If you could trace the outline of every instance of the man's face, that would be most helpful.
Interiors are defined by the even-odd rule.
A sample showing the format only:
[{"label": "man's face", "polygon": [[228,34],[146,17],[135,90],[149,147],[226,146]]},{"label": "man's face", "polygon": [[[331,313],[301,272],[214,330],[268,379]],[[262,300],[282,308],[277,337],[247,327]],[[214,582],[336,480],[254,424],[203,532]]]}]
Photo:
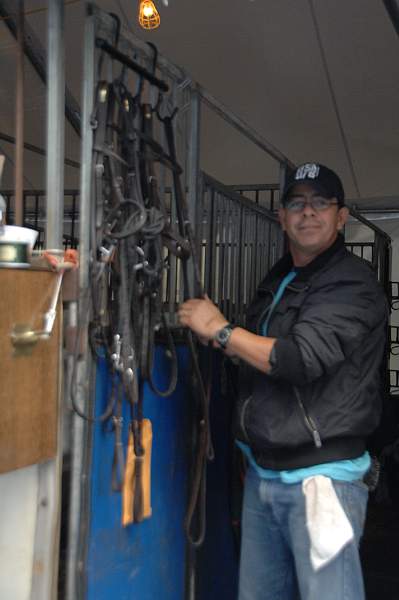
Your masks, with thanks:
[{"label": "man's face", "polygon": [[348,217],[348,209],[344,207],[338,207],[336,198],[330,198],[328,208],[322,209],[314,208],[310,203],[313,199],[317,208],[317,200],[321,197],[319,192],[315,191],[311,185],[303,183],[294,186],[289,194],[286,204],[295,201],[301,201],[306,203],[300,211],[291,211],[283,206],[279,212],[280,223],[289,238],[290,248],[295,263],[300,267],[301,262],[305,264],[329,247],[335,241],[338,231],[342,229]]}]

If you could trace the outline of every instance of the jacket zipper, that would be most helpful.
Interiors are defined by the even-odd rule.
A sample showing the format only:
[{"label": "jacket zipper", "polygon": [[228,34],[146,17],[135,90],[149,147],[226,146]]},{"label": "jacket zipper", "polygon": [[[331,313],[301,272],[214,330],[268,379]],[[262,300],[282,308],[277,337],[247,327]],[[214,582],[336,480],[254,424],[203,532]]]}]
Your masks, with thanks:
[{"label": "jacket zipper", "polygon": [[[301,398],[298,389],[293,385],[294,392],[303,417],[305,426],[310,433],[313,439],[314,443],[317,448],[322,448],[322,443],[320,434],[312,418],[307,411]],[[257,333],[260,334],[260,326],[264,319],[269,309],[272,302],[273,302],[274,294],[271,290],[266,290],[271,293],[272,299],[270,303],[266,308],[261,314],[257,322],[256,329]],[[245,402],[245,408],[246,408],[248,401],[250,398]],[[309,289],[308,285],[305,290]],[[293,291],[297,291],[295,287]],[[290,287],[288,284],[287,289]],[[244,432],[246,433],[245,427]]]},{"label": "jacket zipper", "polygon": [[322,448],[322,443],[320,434],[313,420],[307,411],[301,398],[298,390],[294,385],[293,387],[294,391],[297,401],[302,413],[306,427],[313,437],[314,443],[317,448]]}]

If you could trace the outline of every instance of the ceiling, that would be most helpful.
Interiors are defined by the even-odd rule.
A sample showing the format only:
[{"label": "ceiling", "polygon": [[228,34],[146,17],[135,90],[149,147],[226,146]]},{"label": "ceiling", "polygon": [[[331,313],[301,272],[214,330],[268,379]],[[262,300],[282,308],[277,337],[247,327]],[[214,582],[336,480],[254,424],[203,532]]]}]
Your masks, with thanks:
[{"label": "ceiling", "polygon": [[[169,0],[169,8],[158,2],[162,23],[158,30],[144,32],[137,24],[137,0],[98,0],[98,6],[119,15],[124,28],[157,45],[161,53],[186,70],[189,75],[295,163],[310,161],[323,162],[341,173],[348,198],[372,198],[372,206],[381,207],[386,199],[399,208],[399,40],[382,0]],[[277,180],[278,174],[275,164],[241,138],[229,131],[221,121],[210,121],[205,117],[203,129],[202,167],[226,183],[269,183]],[[3,21],[0,25],[0,133],[15,136],[15,99],[16,43]],[[65,1],[66,84],[80,103],[84,1]],[[46,90],[28,62],[25,71],[25,141],[44,148],[46,137]],[[47,22],[46,0],[25,0],[26,21],[45,46]],[[26,150],[24,163],[25,187],[43,189],[45,182],[44,159]],[[2,187],[13,187],[14,145],[0,139],[0,149],[7,157]],[[66,157],[79,161],[80,141],[72,128],[66,124]],[[78,169],[66,166],[65,185],[70,188],[78,185]]]}]

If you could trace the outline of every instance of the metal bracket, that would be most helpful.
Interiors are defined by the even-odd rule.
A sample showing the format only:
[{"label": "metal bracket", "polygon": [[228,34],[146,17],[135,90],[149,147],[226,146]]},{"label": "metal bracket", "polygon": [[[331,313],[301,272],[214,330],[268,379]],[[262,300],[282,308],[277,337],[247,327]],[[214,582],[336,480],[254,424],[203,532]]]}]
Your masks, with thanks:
[{"label": "metal bracket", "polygon": [[18,324],[14,326],[11,332],[11,340],[14,347],[18,350],[24,353],[29,353],[39,340],[49,338],[51,334],[56,316],[56,309],[64,272],[63,270],[57,274],[57,278],[54,291],[51,299],[50,306],[44,315],[43,320],[43,329],[39,330],[33,330],[30,325],[22,324]]}]

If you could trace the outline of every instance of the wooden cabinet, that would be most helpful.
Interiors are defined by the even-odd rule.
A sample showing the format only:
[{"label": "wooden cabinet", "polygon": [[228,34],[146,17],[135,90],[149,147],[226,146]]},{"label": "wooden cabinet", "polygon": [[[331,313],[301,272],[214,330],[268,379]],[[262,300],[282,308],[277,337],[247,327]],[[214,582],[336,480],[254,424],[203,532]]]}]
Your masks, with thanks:
[{"label": "wooden cabinet", "polygon": [[48,310],[55,287],[57,275],[50,271],[29,269],[2,269],[0,271],[0,473],[2,473],[56,457],[57,451],[58,410],[60,387],[61,342],[61,319],[60,302],[58,302],[57,316],[50,337],[45,340],[40,340],[27,352],[21,352],[15,349],[10,335],[15,326],[25,325],[35,330],[43,329],[43,315]]}]

